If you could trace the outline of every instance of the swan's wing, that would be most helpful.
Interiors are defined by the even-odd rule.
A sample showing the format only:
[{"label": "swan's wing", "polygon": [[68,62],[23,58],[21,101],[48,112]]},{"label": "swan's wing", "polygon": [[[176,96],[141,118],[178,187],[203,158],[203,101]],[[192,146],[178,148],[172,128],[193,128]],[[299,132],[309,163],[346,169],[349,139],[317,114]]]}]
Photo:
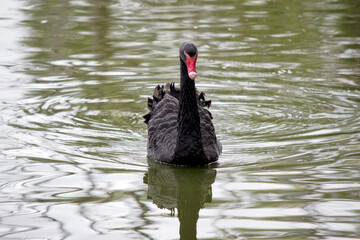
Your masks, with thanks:
[{"label": "swan's wing", "polygon": [[[176,144],[177,132],[177,121],[179,105],[179,100],[180,88],[175,87],[174,82],[161,87],[158,85],[154,91],[153,99],[149,98],[148,101],[148,107],[150,112],[144,116],[145,121],[148,125],[148,156],[157,161],[167,162],[171,161],[174,154]],[[210,162],[216,161],[222,150],[222,146],[216,137],[215,130],[211,120],[212,116],[210,112],[203,107],[210,107],[211,100],[207,101],[205,99],[205,94],[202,92],[197,92],[201,127],[202,141],[205,153]]]},{"label": "swan's wing", "polygon": [[202,141],[205,153],[210,162],[216,161],[222,151],[222,145],[217,139],[214,126],[213,127],[212,120],[213,118],[211,112],[204,107],[210,108],[211,104],[211,100],[205,100],[205,93],[203,92],[199,92],[197,91],[198,102],[199,108],[201,133],[202,135]]},{"label": "swan's wing", "polygon": [[161,99],[157,97],[153,102],[151,106],[151,111],[146,115],[144,117],[148,125],[148,156],[157,161],[169,162],[173,156],[176,144],[177,130],[177,118],[179,106],[178,100],[174,97],[169,94],[164,94]]},{"label": "swan's wing", "polygon": [[206,109],[199,105],[200,121],[201,126],[202,141],[204,149],[205,154],[210,161],[212,162],[217,160],[222,150],[222,147],[220,143],[217,139],[215,132],[215,129],[212,123],[212,116],[210,112]]}]

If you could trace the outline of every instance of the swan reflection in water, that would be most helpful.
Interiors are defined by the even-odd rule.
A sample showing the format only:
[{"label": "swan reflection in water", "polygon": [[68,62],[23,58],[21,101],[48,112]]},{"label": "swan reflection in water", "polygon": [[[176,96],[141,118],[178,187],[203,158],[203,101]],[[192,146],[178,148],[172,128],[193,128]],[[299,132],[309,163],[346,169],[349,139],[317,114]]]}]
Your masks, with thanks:
[{"label": "swan reflection in water", "polygon": [[216,177],[216,171],[211,166],[203,167],[184,167],[169,165],[158,163],[152,160],[148,160],[149,168],[144,177],[144,181],[148,186],[148,198],[153,200],[154,203],[161,209],[165,208],[171,210],[172,213],[175,213],[175,207],[178,211],[178,216],[180,223],[180,239],[196,239],[196,226],[200,209],[203,208],[205,202],[211,202],[212,198],[212,190],[211,186],[214,182]]}]

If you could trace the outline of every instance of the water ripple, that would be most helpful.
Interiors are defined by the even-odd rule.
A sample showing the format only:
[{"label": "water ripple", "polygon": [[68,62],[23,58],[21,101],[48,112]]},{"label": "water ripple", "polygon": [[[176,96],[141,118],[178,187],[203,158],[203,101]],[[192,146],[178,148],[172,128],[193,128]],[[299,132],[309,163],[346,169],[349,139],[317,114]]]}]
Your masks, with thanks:
[{"label": "water ripple", "polygon": [[[52,3],[29,0],[22,2],[4,0],[1,10],[0,31],[3,35],[0,62],[0,130],[3,134],[0,138],[0,190],[1,238],[47,238],[62,239],[101,238],[140,239],[179,238],[179,221],[172,210],[160,209],[149,199],[151,190],[171,201],[177,198],[166,194],[178,188],[165,189],[155,184],[149,186],[144,183],[150,170],[146,156],[146,127],[141,116],[146,113],[146,102],[155,85],[179,80],[178,46],[185,40],[195,41],[199,50],[197,87],[212,101],[211,109],[218,136],[224,147],[219,163],[212,170],[217,172],[215,182],[206,188],[208,198],[196,215],[198,238],[229,239],[249,238],[320,239],[359,239],[359,160],[360,152],[359,75],[360,39],[356,30],[359,24],[358,4],[347,1],[328,1],[278,2],[262,0],[250,1],[205,1],[201,3],[151,0],[139,1],[67,1]],[[168,166],[156,167],[156,176],[165,182],[181,185],[175,180],[188,179],[190,175],[183,175]],[[187,196],[185,190],[178,197]]]}]

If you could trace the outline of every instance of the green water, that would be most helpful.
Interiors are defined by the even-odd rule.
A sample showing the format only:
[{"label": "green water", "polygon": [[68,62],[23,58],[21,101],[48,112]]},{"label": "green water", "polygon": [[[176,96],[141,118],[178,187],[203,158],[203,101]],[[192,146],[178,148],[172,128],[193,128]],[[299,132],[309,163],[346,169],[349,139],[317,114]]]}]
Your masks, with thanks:
[{"label": "green water", "polygon": [[[116,0],[46,0],[1,0],[0,7],[0,239],[180,239],[309,239],[344,240],[360,238],[360,2],[356,0],[287,1],[283,0],[206,1]],[[212,102],[211,110],[218,137],[224,147],[218,165],[202,168],[186,168],[166,166],[149,161],[146,156],[146,127],[141,116],[147,113],[146,102],[156,85],[179,80],[178,47],[186,40],[194,41],[199,51],[196,85]]]}]

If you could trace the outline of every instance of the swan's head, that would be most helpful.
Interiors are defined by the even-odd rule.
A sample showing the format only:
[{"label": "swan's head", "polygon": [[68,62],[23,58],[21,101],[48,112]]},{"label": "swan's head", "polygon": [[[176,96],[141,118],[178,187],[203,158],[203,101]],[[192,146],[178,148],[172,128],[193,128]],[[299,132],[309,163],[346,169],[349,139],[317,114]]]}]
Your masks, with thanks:
[{"label": "swan's head", "polygon": [[197,75],[196,70],[196,63],[198,52],[196,47],[193,43],[189,42],[185,42],[181,45],[180,50],[180,57],[182,61],[186,64],[189,78],[193,80],[195,79]]}]

